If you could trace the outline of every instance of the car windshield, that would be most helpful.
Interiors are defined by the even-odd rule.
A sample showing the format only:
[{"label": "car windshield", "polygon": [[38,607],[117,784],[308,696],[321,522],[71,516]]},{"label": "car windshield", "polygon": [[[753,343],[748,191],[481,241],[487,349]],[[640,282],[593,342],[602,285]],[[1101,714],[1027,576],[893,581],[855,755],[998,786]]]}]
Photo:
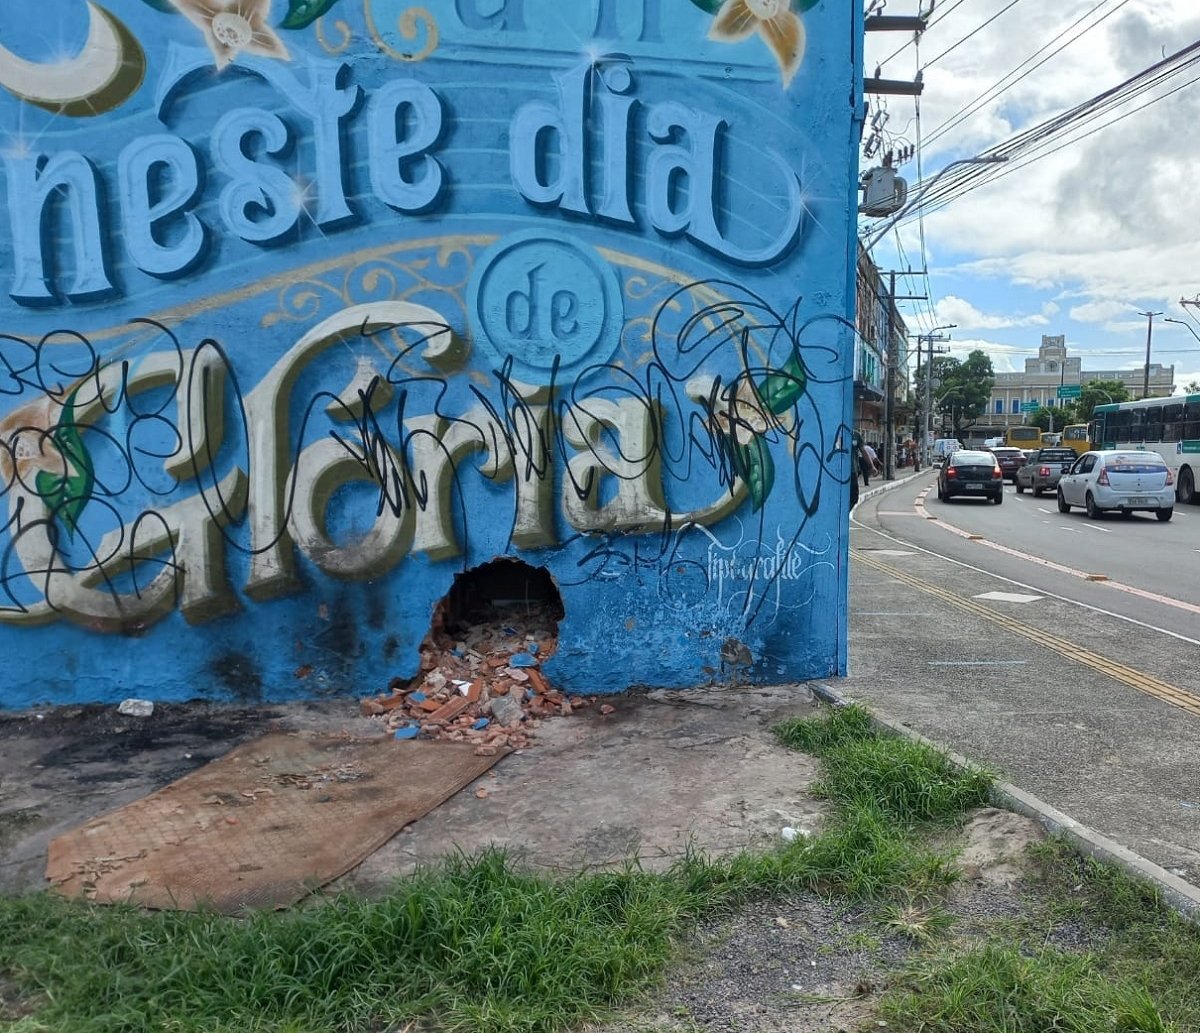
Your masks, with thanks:
[{"label": "car windshield", "polygon": [[955,452],[952,458],[952,465],[980,465],[993,466],[995,462],[994,457],[990,453],[970,451]]},{"label": "car windshield", "polygon": [[1068,449],[1043,449],[1039,454],[1040,460],[1047,461],[1073,461],[1076,457],[1075,451]]}]

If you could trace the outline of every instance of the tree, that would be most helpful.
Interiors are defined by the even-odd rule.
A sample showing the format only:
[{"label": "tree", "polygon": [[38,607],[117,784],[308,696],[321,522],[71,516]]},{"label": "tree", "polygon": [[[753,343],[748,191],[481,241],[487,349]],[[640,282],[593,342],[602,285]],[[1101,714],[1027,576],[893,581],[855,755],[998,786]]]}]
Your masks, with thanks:
[{"label": "tree", "polygon": [[1053,421],[1053,429],[1058,432],[1065,426],[1071,423],[1080,422],[1074,403],[1070,400],[1061,400],[1061,405],[1054,407],[1043,406],[1033,413],[1026,421],[1031,425],[1036,426],[1045,431],[1049,431]]},{"label": "tree", "polygon": [[[990,401],[994,384],[994,372],[990,359],[981,350],[974,350],[964,361],[948,356],[935,356],[933,363],[932,398],[935,422],[948,421],[955,431],[968,428],[986,412]],[[926,370],[923,366],[915,379],[917,398],[923,401]]]},{"label": "tree", "polygon": [[1128,401],[1130,396],[1124,384],[1115,380],[1091,380],[1082,387],[1081,396],[1076,405],[1078,419],[1083,422],[1091,419],[1096,406],[1109,403]]},{"label": "tree", "polygon": [[1185,386],[1184,390],[1186,394],[1200,394],[1200,381],[1192,380]]}]

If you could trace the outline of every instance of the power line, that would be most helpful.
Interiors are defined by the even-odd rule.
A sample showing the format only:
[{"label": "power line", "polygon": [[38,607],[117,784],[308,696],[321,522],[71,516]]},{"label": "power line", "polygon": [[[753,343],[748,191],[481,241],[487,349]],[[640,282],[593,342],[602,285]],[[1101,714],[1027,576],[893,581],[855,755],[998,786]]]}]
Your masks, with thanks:
[{"label": "power line", "polygon": [[[887,57],[877,63],[881,67],[907,49],[907,48],[916,44],[920,37],[920,33],[916,34]],[[938,24],[964,2],[966,0],[956,0],[951,6],[927,25],[923,31],[927,31]]]},{"label": "power line", "polygon": [[977,27],[934,58],[924,64],[921,69],[930,67],[942,58],[946,56],[993,22],[1002,15],[1013,8],[1021,0],[1011,0],[1008,4]]},{"label": "power line", "polygon": [[1025,159],[1016,165],[982,164],[964,165],[938,183],[936,188],[920,193],[920,183],[914,188],[918,193],[918,200],[896,223],[911,221],[923,211],[937,210],[969,191],[1002,177],[1074,142],[1078,142],[1098,131],[1182,90],[1197,80],[1191,80],[1080,135],[1075,135],[1058,147],[1047,150],[1048,145],[1057,138],[1090,125],[1117,108],[1182,74],[1200,61],[1200,39],[1113,87],[1050,119],[982,152],[981,157],[1021,158]]},{"label": "power line", "polygon": [[[937,126],[925,142],[931,143],[960,124],[973,114],[1015,86],[1064,50],[1124,7],[1131,0],[1119,0],[1116,6],[1019,75],[1022,69],[1099,9],[1113,0],[1100,0],[1094,6],[1060,32],[1037,51],[1028,57],[990,87]],[[1005,85],[1014,75],[1018,76]]]}]

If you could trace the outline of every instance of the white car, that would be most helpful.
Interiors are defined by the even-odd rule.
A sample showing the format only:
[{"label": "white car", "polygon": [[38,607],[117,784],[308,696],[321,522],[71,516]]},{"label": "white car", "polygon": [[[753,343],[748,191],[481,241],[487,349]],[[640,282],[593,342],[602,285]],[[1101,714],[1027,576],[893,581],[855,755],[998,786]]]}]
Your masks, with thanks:
[{"label": "white car", "polygon": [[1063,513],[1069,512],[1072,506],[1083,507],[1091,519],[1098,519],[1107,511],[1119,512],[1126,518],[1136,511],[1152,511],[1160,522],[1171,520],[1175,500],[1174,479],[1170,470],[1158,454],[1147,451],[1106,450],[1084,453],[1062,476],[1058,485],[1058,510]]}]

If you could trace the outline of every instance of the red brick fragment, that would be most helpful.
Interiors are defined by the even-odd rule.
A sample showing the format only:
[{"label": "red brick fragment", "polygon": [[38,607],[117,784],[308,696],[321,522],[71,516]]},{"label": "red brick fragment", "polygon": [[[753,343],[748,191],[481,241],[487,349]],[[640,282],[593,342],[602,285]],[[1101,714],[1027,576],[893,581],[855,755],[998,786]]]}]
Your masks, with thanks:
[{"label": "red brick fragment", "polygon": [[460,696],[455,696],[431,714],[429,719],[431,723],[446,723],[458,716],[467,706],[467,700]]}]

